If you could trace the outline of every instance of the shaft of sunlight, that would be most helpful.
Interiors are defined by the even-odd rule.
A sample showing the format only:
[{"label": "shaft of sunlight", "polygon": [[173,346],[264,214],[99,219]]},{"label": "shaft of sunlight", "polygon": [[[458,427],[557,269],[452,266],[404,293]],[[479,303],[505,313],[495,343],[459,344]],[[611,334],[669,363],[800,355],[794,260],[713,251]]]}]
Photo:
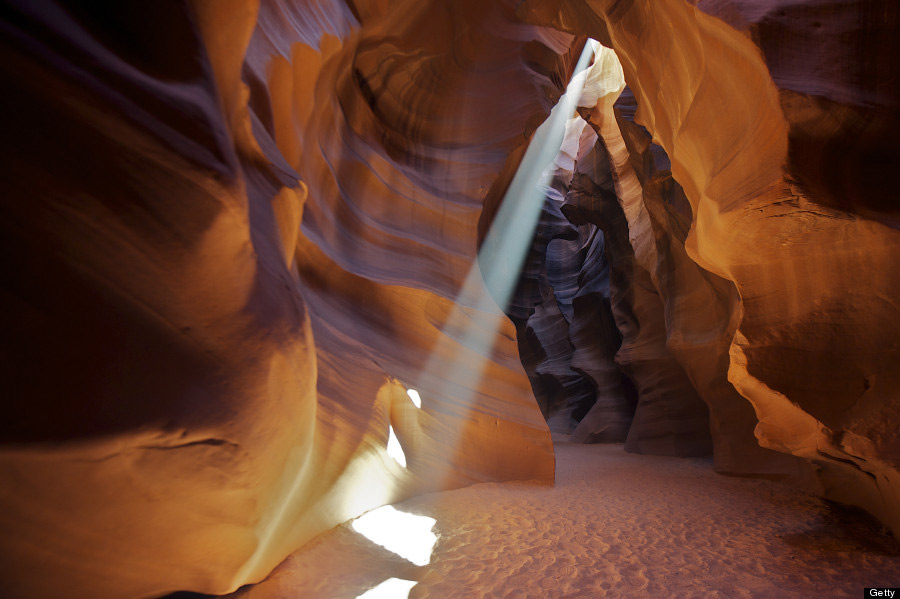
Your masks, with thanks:
[{"label": "shaft of sunlight", "polygon": [[543,186],[550,182],[547,169],[558,153],[563,141],[567,122],[574,113],[585,82],[585,71],[594,53],[593,40],[587,40],[574,70],[572,79],[564,93],[546,121],[536,130],[531,141],[511,182],[480,251],[478,259],[485,284],[488,288],[494,301],[502,308],[506,307],[516,286],[537,225],[545,197]]},{"label": "shaft of sunlight", "polygon": [[[540,216],[545,197],[541,184],[547,182],[545,171],[559,152],[564,137],[567,120],[574,114],[584,85],[586,69],[594,53],[594,44],[589,40],[578,59],[571,82],[548,118],[536,131],[509,186],[480,251],[468,274],[443,327],[444,334],[440,343],[432,352],[421,374],[422,382],[434,394],[447,400],[457,413],[466,413],[475,404],[499,331],[509,323],[500,308],[505,308],[514,292]],[[446,447],[453,447],[459,443],[465,424],[445,431],[443,441]]]}]

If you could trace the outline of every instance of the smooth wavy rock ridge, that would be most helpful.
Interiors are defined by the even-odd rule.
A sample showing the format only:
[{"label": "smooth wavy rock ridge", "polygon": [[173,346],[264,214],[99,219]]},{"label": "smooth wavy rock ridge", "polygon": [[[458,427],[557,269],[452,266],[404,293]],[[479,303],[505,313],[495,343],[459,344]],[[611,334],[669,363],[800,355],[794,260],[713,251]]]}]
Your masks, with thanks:
[{"label": "smooth wavy rock ridge", "polygon": [[[900,166],[894,142],[900,132],[898,8],[890,1],[630,0],[163,0],[147,3],[10,0],[0,10],[3,92],[0,221],[2,311],[0,375],[5,382],[0,441],[0,594],[12,597],[141,598],[182,590],[219,594],[262,580],[283,560],[318,534],[379,505],[481,482],[554,479],[553,439],[622,443],[629,453],[708,457],[718,473],[771,479],[867,510],[900,534],[900,217],[892,177]],[[564,93],[586,44],[595,51],[592,67],[574,76],[583,89],[541,191],[543,203],[527,256],[479,256],[531,138]],[[524,258],[512,300],[494,306],[482,274]]]}]

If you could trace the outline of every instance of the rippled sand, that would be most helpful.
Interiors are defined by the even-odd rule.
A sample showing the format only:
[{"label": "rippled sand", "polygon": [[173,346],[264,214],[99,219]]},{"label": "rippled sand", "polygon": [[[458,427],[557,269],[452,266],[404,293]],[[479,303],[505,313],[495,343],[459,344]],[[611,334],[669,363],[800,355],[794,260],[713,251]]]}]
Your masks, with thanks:
[{"label": "rippled sand", "polygon": [[[432,517],[437,538],[429,565],[419,567],[367,540],[347,523],[325,534],[286,560],[264,583],[238,591],[232,597],[244,599],[352,599],[392,578],[406,580],[410,599],[499,598],[701,597],[705,598],[860,597],[866,586],[900,586],[900,546],[877,525],[858,514],[835,508],[816,498],[767,481],[724,477],[713,473],[708,461],[625,454],[621,445],[557,444],[557,486],[551,487],[522,483],[482,484],[459,490],[421,496],[394,506],[400,511]],[[389,597],[406,597],[402,590]]]}]

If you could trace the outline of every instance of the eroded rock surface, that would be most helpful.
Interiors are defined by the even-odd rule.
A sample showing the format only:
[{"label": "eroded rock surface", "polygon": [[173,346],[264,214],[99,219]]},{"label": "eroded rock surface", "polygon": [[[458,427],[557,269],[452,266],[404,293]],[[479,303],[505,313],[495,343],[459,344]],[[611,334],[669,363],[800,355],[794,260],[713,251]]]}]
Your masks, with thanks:
[{"label": "eroded rock surface", "polygon": [[[755,437],[762,447],[803,458],[811,465],[826,496],[864,507],[900,531],[898,491],[898,361],[897,256],[896,204],[887,197],[883,167],[897,158],[869,128],[869,119],[882,133],[897,130],[897,65],[881,55],[896,45],[897,8],[886,2],[799,6],[795,3],[700,2],[697,7],[681,1],[587,3],[571,0],[552,5],[525,1],[518,11],[527,20],[598,38],[616,51],[639,107],[635,117],[671,159],[672,176],[682,187],[691,209],[691,221],[683,242],[689,258],[718,279],[676,267],[650,273],[658,290],[672,285],[666,271],[707,279],[698,289],[720,297],[703,305],[737,321],[727,326],[721,316],[702,342],[682,335],[678,312],[692,315],[691,294],[665,292],[670,344],[683,361],[694,362],[729,335],[727,379],[755,408]],[[713,411],[714,438],[725,414],[735,422],[744,418],[721,381],[719,357],[703,368],[687,368]],[[717,456],[729,451],[724,468],[750,473],[762,463],[761,473],[809,485],[808,469],[773,461],[756,451],[744,466],[739,453],[717,442]],[[639,263],[644,255],[659,259],[668,242],[652,245],[639,209],[628,219],[629,233]],[[666,222],[657,202],[648,201],[648,221]],[[845,61],[838,47],[846,43],[853,45]],[[671,220],[663,234],[680,237]],[[746,445],[746,425],[735,437]],[[838,165],[838,155],[846,149],[848,162]]]},{"label": "eroded rock surface", "polygon": [[[900,308],[900,235],[891,174],[897,170],[898,10],[891,2],[615,1],[387,1],[167,0],[142,6],[33,0],[6,3],[0,23],[0,64],[7,87],[2,111],[2,376],[7,386],[0,435],[0,568],[6,593],[16,597],[144,597],[182,589],[218,594],[261,579],[284,557],[317,534],[372,507],[422,492],[488,480],[553,479],[553,447],[538,406],[577,441],[624,441],[632,452],[713,456],[719,472],[775,478],[866,509],[900,532]],[[476,254],[532,133],[560,96],[587,35],[614,49],[585,77],[587,93],[557,161],[535,245],[507,319],[486,298]],[[405,465],[385,451],[393,432],[403,450]],[[418,389],[421,409],[405,393]]]},{"label": "eroded rock surface", "polygon": [[[261,579],[290,552],[317,534],[363,511],[415,493],[487,480],[553,479],[551,442],[517,357],[513,328],[499,310],[453,303],[475,263],[481,199],[510,154],[545,116],[568,73],[571,35],[518,22],[510,3],[457,2],[433,11],[416,2],[373,3],[203,2],[145,5],[14,2],[3,11],[2,69],[7,86],[3,114],[3,377],[7,386],[0,452],[0,563],[5,593],[17,597],[144,597],[182,589],[218,594]],[[407,455],[405,468],[386,454],[390,426]],[[422,395],[418,410],[404,391],[411,386]],[[473,346],[472,329],[490,335]]]}]

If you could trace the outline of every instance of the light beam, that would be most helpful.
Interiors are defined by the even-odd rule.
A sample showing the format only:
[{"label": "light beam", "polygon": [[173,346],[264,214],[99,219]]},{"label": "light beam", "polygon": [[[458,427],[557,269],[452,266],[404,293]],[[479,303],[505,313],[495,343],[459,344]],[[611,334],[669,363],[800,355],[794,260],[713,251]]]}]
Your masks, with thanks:
[{"label": "light beam", "polygon": [[[558,153],[562,144],[568,119],[574,115],[586,76],[584,72],[594,53],[593,41],[589,39],[578,59],[571,82],[548,118],[536,131],[507,190],[479,253],[466,278],[444,325],[441,346],[434,349],[421,375],[423,386],[439,397],[445,398],[456,414],[465,414],[474,404],[500,328],[505,325],[506,317],[498,307],[506,308],[517,285],[545,199],[543,184],[549,183],[549,175],[545,172]],[[458,444],[464,423],[456,429],[445,432],[444,443],[448,448]]]}]

